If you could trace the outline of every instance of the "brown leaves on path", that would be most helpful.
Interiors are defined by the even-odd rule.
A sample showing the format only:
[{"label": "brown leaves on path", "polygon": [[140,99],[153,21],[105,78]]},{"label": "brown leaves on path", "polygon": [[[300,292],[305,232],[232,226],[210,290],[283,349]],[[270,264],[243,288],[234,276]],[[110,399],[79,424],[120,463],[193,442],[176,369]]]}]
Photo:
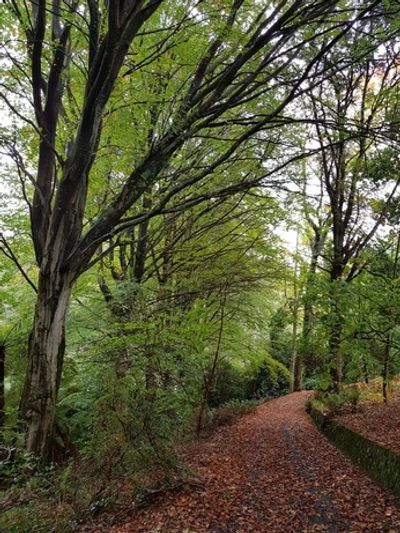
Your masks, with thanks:
[{"label": "brown leaves on path", "polygon": [[[123,524],[107,530],[113,533],[241,533],[247,532],[270,533],[312,533],[316,532],[339,533],[381,532],[400,533],[400,509],[395,506],[395,496],[373,484],[360,468],[354,466],[317,431],[305,411],[304,404],[307,394],[303,392],[289,395],[260,405],[254,413],[246,416],[232,426],[221,428],[209,439],[190,446],[184,453],[185,459],[206,481],[200,490],[186,489],[160,495],[148,507],[138,510]],[[104,532],[103,527],[92,531]]]}]

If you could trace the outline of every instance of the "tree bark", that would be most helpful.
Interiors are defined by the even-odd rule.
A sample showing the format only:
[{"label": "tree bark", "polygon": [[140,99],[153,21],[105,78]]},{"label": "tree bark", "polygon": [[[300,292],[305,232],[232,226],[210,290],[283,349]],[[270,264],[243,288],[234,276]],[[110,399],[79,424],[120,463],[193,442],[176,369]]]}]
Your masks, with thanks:
[{"label": "tree bark", "polygon": [[296,356],[294,361],[293,376],[293,392],[299,391],[302,390],[303,376],[303,363],[302,354],[300,353],[296,353]]},{"label": "tree bark", "polygon": [[71,276],[57,272],[48,273],[41,271],[39,278],[39,283],[34,322],[29,344],[28,363],[20,408],[20,415],[26,427],[26,450],[34,454],[44,463],[52,459],[53,435],[56,412],[56,405],[57,395],[60,384],[65,348],[65,323],[71,288]]},{"label": "tree bark", "polygon": [[3,429],[5,424],[5,367],[6,347],[4,343],[0,343],[0,434]]},{"label": "tree bark", "polygon": [[[297,347],[298,316],[298,302],[296,301],[294,304],[293,314],[292,337],[292,382],[291,391],[293,392],[301,390],[302,386],[303,362],[302,354],[298,352]],[[294,297],[297,299],[297,295]]]},{"label": "tree bark", "polygon": [[364,375],[364,378],[365,384],[369,385],[369,372],[366,358],[364,357],[363,356],[362,363]]},{"label": "tree bark", "polygon": [[388,391],[389,373],[390,351],[390,335],[388,335],[386,339],[385,345],[384,358],[382,373],[382,392],[384,403],[388,403]]}]

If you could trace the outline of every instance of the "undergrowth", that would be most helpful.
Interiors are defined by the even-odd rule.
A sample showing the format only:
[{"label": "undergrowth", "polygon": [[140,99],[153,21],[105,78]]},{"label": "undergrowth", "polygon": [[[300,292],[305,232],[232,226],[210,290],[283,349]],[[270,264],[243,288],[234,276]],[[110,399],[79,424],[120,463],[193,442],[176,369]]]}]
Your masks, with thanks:
[{"label": "undergrowth", "polygon": [[[0,531],[10,533],[69,533],[77,530],[79,524],[89,522],[102,513],[109,511],[114,513],[129,505],[139,506],[145,504],[151,495],[170,490],[185,483],[192,483],[196,477],[194,473],[188,471],[177,454],[172,449],[157,450],[154,454],[152,467],[148,462],[146,470],[128,472],[117,464],[126,464],[124,457],[127,451],[122,448],[108,455],[106,461],[103,454],[101,464],[98,460],[74,459],[61,466],[53,465],[41,469],[36,465],[33,457],[27,454],[3,461],[1,482],[4,490],[0,492]],[[222,425],[231,424],[240,417],[254,411],[259,402],[246,400],[232,400],[216,408],[211,409],[205,423],[204,434],[208,435]]]},{"label": "undergrowth", "polygon": [[334,416],[340,413],[347,412],[352,412],[356,410],[360,400],[361,394],[359,390],[356,386],[352,386],[343,389],[340,393],[335,393],[317,392],[312,400],[310,400],[310,405],[318,410],[319,410],[330,416]]},{"label": "undergrowth", "polygon": [[205,419],[203,426],[203,432],[207,435],[216,430],[218,427],[234,423],[237,419],[247,414],[254,412],[257,406],[260,402],[256,400],[231,400],[219,406],[210,410],[207,417]]},{"label": "undergrowth", "polygon": [[[362,410],[364,406],[371,404],[378,404],[384,401],[382,393],[382,378],[373,378],[367,383],[363,382],[345,385],[342,391],[338,394],[321,391],[316,392],[313,399],[307,404],[330,416],[335,416],[339,414],[344,414],[358,410]],[[388,389],[389,395],[389,402],[395,402],[400,400],[400,377],[392,377],[389,383]]]}]

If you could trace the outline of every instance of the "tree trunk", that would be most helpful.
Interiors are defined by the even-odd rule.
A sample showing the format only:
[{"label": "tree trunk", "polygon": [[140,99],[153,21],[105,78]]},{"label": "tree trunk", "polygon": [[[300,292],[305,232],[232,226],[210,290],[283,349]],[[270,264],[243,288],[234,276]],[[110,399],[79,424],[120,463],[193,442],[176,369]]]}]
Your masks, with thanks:
[{"label": "tree trunk", "polygon": [[340,320],[335,320],[331,327],[329,343],[330,357],[330,372],[332,388],[332,392],[339,393],[341,388],[343,369],[343,361],[341,351],[341,346],[342,324]]},{"label": "tree trunk", "polygon": [[331,390],[336,393],[340,393],[343,374],[343,359],[341,349],[343,327],[344,327],[341,311],[341,307],[342,291],[341,287],[344,270],[343,264],[340,260],[340,253],[339,256],[335,256],[333,261],[330,282],[330,314],[329,343],[329,352],[330,366],[329,370],[331,378]]},{"label": "tree trunk", "polygon": [[306,212],[306,216],[314,232],[314,236],[310,244],[311,258],[305,286],[303,301],[303,316],[302,335],[301,352],[300,356],[303,368],[303,373],[310,375],[314,374],[317,364],[315,354],[310,351],[310,336],[312,332],[314,319],[313,308],[312,289],[317,269],[318,261],[324,247],[327,231],[326,221],[318,221],[318,224],[313,222]]},{"label": "tree trunk", "polygon": [[[386,336],[384,358],[382,373],[383,382],[382,385],[382,391],[384,403],[388,403],[388,387],[389,381],[390,359],[390,353],[392,341],[392,336],[393,328],[396,323],[393,314],[393,310],[390,308],[391,328]],[[398,273],[398,269],[400,253],[400,232],[398,232],[396,244],[395,258],[393,268],[392,277],[391,275],[392,280],[396,280]]]},{"label": "tree trunk", "polygon": [[364,376],[364,380],[366,385],[370,384],[369,383],[369,372],[366,358],[364,356],[362,359],[362,363]]},{"label": "tree trunk", "polygon": [[26,449],[36,455],[43,464],[52,459],[53,436],[55,420],[57,395],[60,384],[65,347],[65,322],[71,288],[71,276],[54,272],[48,273],[41,271],[33,327],[29,343],[28,364],[20,408],[21,419],[26,426]]},{"label": "tree trunk", "polygon": [[5,363],[6,349],[5,344],[1,343],[0,346],[0,434],[4,427],[5,421]]},{"label": "tree trunk", "polygon": [[300,391],[302,387],[303,364],[301,353],[298,353],[297,348],[297,336],[298,322],[297,303],[296,305],[296,309],[293,315],[292,341],[292,388],[291,386],[292,392]]},{"label": "tree trunk", "polygon": [[303,361],[301,353],[297,353],[294,361],[293,376],[293,392],[299,391],[302,390],[303,380]]},{"label": "tree trunk", "polygon": [[298,353],[297,344],[298,319],[299,301],[298,274],[298,264],[299,242],[299,234],[297,231],[296,240],[296,246],[294,268],[293,298],[292,317],[293,320],[292,325],[292,369],[291,392],[297,391],[301,390],[302,386],[303,361],[300,353]]},{"label": "tree trunk", "polygon": [[384,403],[388,403],[388,392],[389,372],[390,350],[390,335],[388,335],[385,344],[384,360],[383,364],[382,375],[382,391]]},{"label": "tree trunk", "polygon": [[310,346],[310,338],[313,328],[313,308],[310,295],[310,291],[312,282],[312,278],[315,273],[310,272],[307,281],[304,294],[303,316],[301,353],[302,361],[303,359],[304,372],[307,376],[313,374],[317,365],[315,355]]}]

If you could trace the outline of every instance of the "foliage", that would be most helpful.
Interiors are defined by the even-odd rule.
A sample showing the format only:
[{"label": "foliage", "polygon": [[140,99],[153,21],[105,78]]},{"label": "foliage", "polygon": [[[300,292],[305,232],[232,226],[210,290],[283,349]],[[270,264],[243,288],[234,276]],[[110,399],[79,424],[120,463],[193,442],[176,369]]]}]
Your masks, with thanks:
[{"label": "foliage", "polygon": [[257,372],[249,384],[249,390],[251,397],[260,399],[267,398],[273,398],[289,392],[290,376],[291,378],[290,371],[278,361],[268,356],[264,361],[262,361]]},{"label": "foliage", "polygon": [[235,399],[220,405],[210,411],[208,421],[207,419],[205,430],[213,430],[221,426],[231,424],[244,415],[254,412],[258,404],[258,402],[254,400],[243,400]]},{"label": "foliage", "polygon": [[352,411],[356,408],[359,402],[361,393],[357,387],[346,387],[339,393],[328,393],[316,398],[315,400],[311,400],[311,405],[327,413],[331,416],[334,416],[349,410]]},{"label": "foliage", "polygon": [[289,365],[289,359],[291,348],[291,344],[292,340],[288,327],[291,322],[290,314],[288,310],[282,307],[276,311],[276,313],[271,317],[270,326],[270,334],[269,351],[273,358],[278,360],[283,364]]},{"label": "foliage", "polygon": [[247,399],[248,393],[248,387],[250,379],[247,372],[235,366],[227,360],[223,360],[218,367],[216,377],[209,397],[208,404],[211,408],[215,408],[230,401],[242,401]]},{"label": "foliage", "polygon": [[[5,375],[0,382],[1,445],[7,456],[0,482],[16,491],[58,504],[61,518],[99,510],[114,499],[114,488],[125,478],[138,494],[146,476],[173,480],[185,470],[176,448],[193,437],[196,421],[212,428],[253,410],[256,402],[282,395],[304,377],[303,386],[324,391],[323,406],[333,413],[356,407],[359,393],[346,385],[382,374],[385,392],[391,379],[400,372],[399,212],[398,183],[399,54],[397,40],[399,9],[395,2],[282,2],[272,10],[258,2],[143,0],[134,3],[97,1],[37,3],[6,2],[0,16],[1,58],[0,112],[5,116],[0,132],[1,153],[0,182],[5,191],[0,203],[0,250],[5,263],[0,265],[0,345],[5,347]],[[4,524],[23,528],[34,507],[29,504],[6,512]],[[296,250],[284,241],[293,230],[296,234]],[[50,460],[60,466],[43,467]]]}]

